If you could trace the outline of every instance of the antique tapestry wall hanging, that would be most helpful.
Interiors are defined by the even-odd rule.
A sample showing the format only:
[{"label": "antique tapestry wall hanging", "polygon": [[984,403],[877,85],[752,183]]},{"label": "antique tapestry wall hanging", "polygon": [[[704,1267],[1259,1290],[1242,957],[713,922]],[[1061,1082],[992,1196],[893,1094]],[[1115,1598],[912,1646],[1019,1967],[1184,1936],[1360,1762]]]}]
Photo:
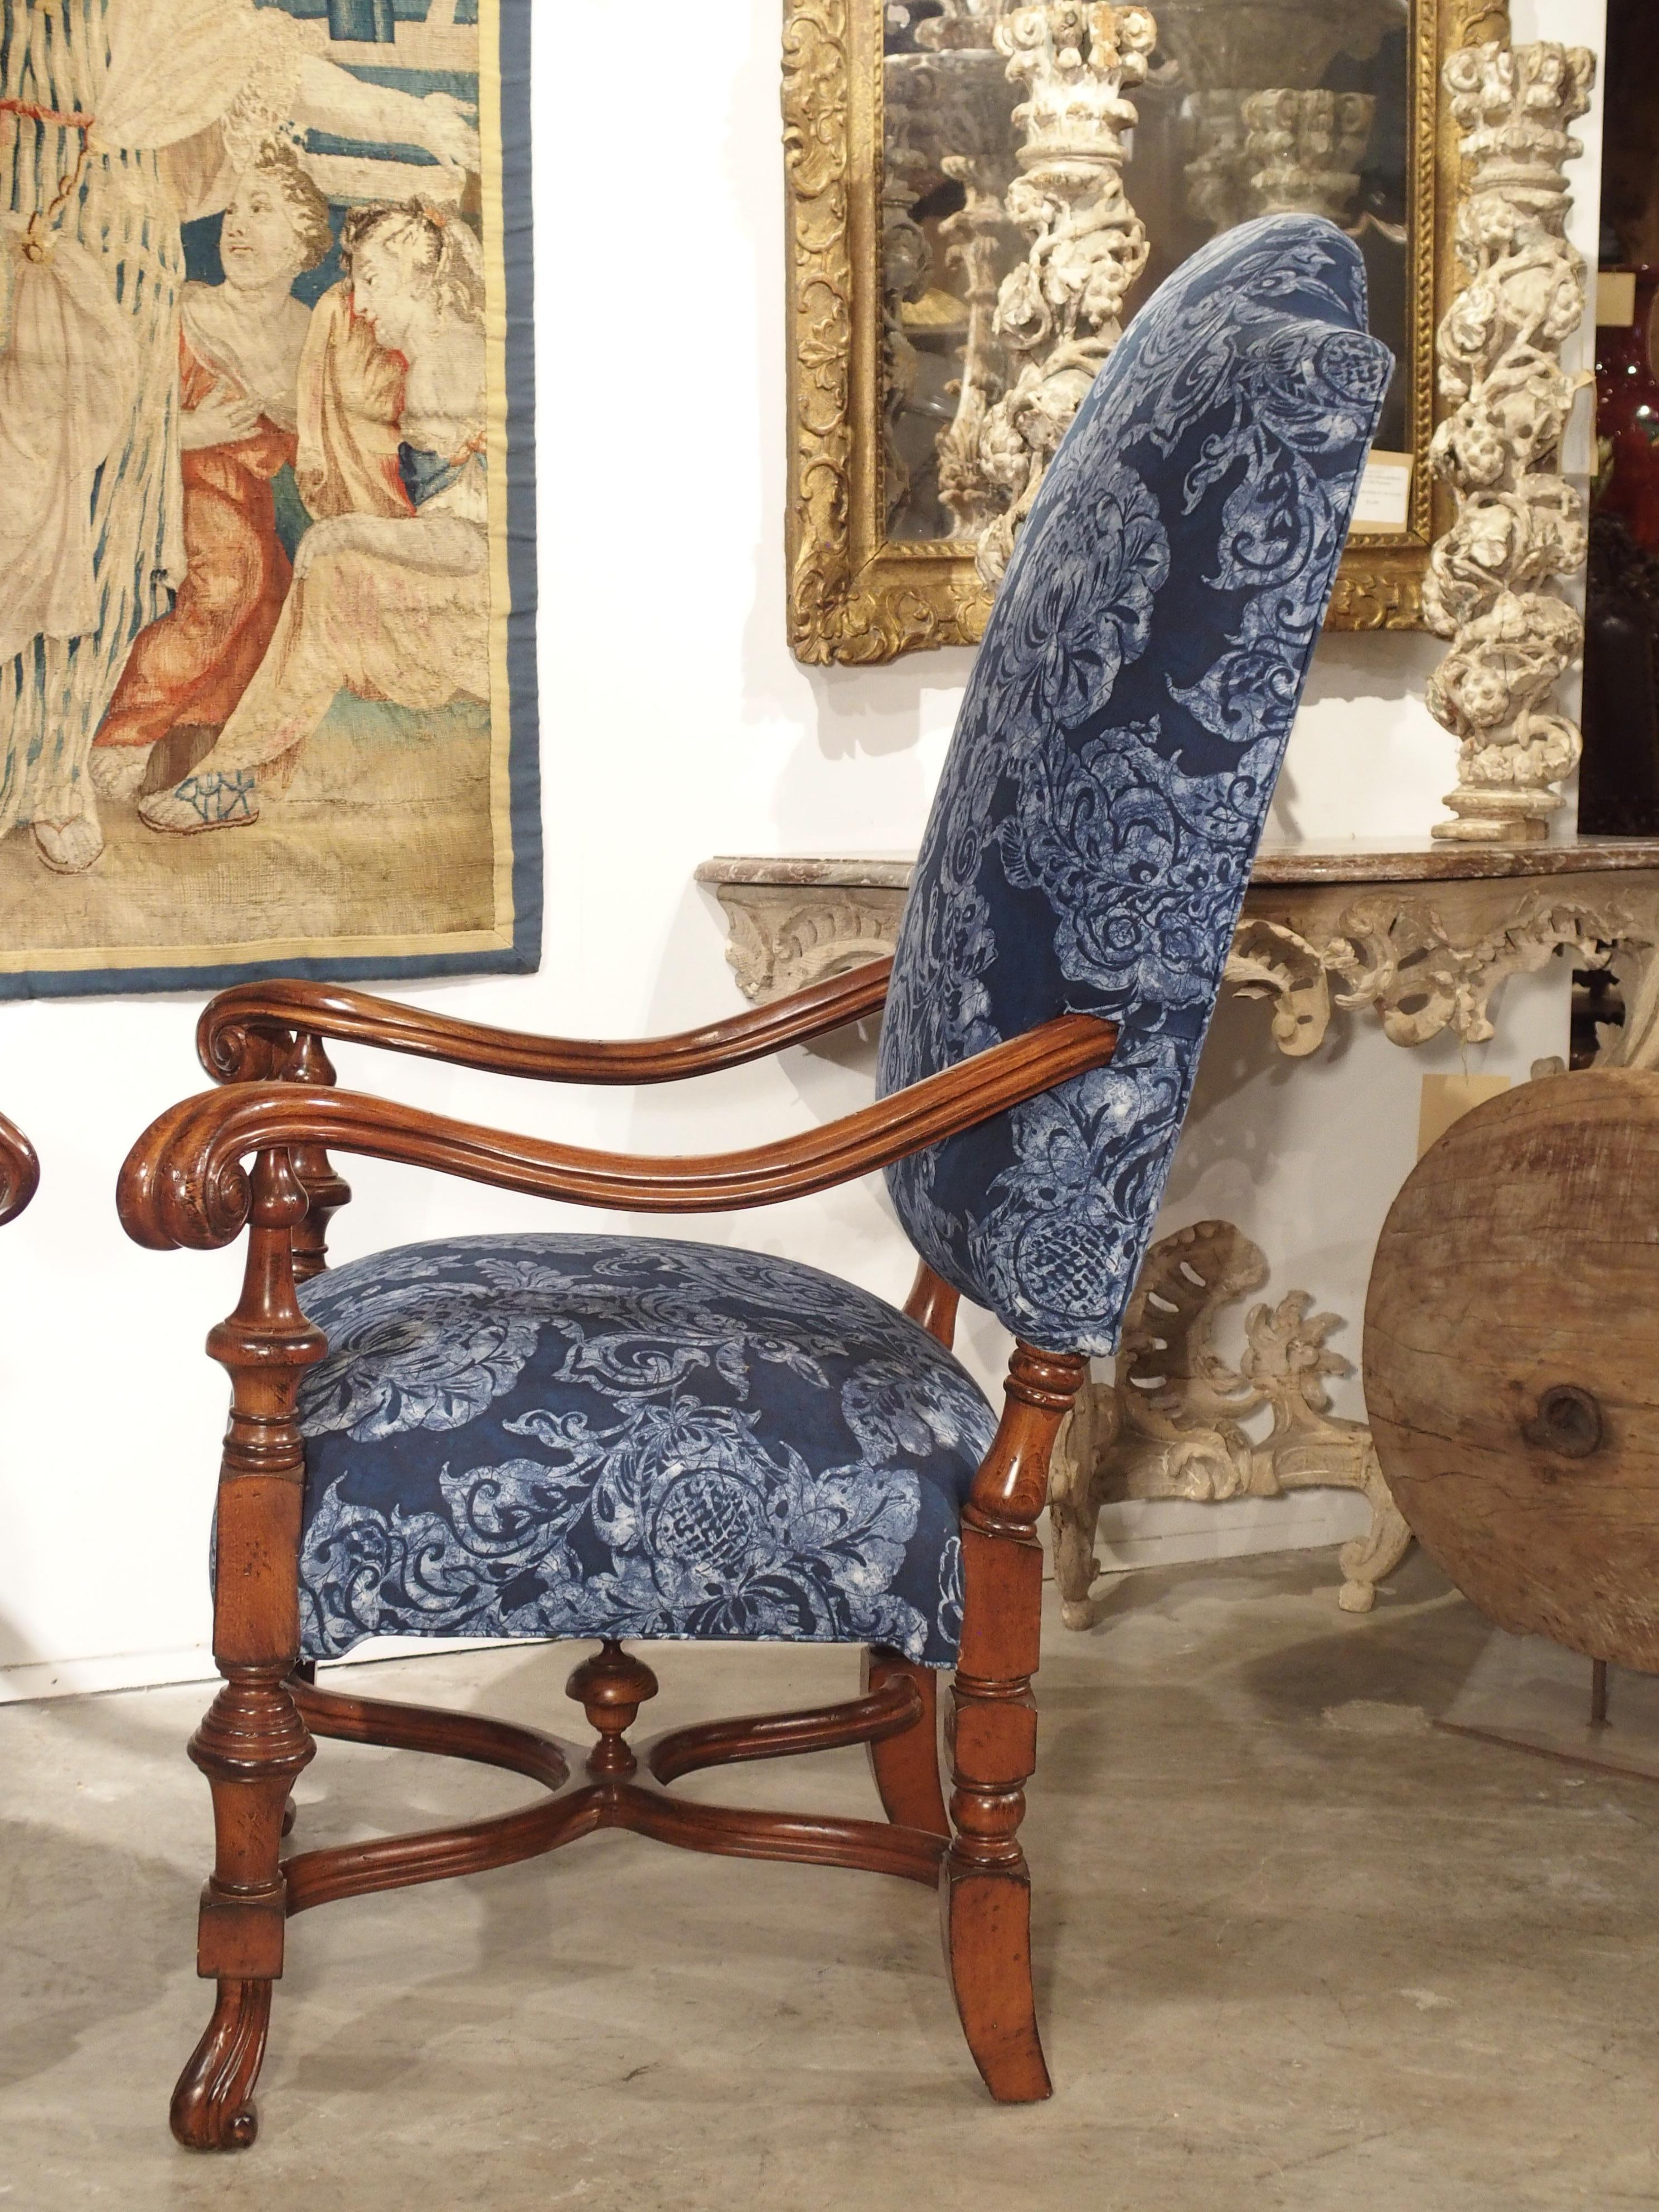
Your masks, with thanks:
[{"label": "antique tapestry wall hanging", "polygon": [[173,988],[279,972],[356,979],[529,969],[538,961],[541,888],[534,678],[527,0],[0,0],[0,997]]}]

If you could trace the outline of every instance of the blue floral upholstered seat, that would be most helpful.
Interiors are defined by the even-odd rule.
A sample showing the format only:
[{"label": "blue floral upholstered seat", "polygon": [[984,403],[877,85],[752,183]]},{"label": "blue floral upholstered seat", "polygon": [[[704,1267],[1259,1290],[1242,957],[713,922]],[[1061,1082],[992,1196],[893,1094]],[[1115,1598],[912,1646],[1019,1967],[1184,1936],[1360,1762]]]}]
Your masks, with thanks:
[{"label": "blue floral upholstered seat", "polygon": [[307,1658],[336,1656],[370,1634],[790,1639],[886,1644],[933,1667],[953,1664],[961,1621],[959,1509],[996,1425],[984,1395],[951,1355],[916,1323],[870,1295],[805,1265],[732,1249],[633,1237],[530,1234],[463,1238],[405,1248],[339,1267],[305,1286],[301,1303],[331,1347],[301,1394],[307,1485],[301,1565],[301,1645]]}]

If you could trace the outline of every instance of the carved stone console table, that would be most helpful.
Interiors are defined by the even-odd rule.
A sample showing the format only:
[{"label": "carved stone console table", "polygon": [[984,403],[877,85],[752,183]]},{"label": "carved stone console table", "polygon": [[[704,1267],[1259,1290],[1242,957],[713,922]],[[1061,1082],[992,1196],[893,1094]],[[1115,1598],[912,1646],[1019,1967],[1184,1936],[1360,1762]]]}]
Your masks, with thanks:
[{"label": "carved stone console table", "polygon": [[[1612,968],[1622,988],[1625,1023],[1601,1030],[1599,1062],[1659,1067],[1659,841],[1587,840],[1511,848],[1437,843],[1408,850],[1263,848],[1225,972],[1229,988],[1268,1003],[1274,1042],[1288,1057],[1310,1056],[1325,1039],[1334,1008],[1373,1009],[1392,1042],[1410,1048],[1448,1031],[1471,1043],[1494,1035],[1490,1001],[1508,976],[1538,970],[1562,947],[1582,966]],[[1096,1382],[1079,1403],[1055,1460],[1050,1504],[1056,1571],[1068,1626],[1088,1626],[1099,1508],[1113,1498],[1216,1500],[1316,1486],[1357,1489],[1370,1504],[1370,1528],[1341,1552],[1343,1608],[1364,1611],[1411,1540],[1385,1489],[1366,1427],[1332,1415],[1326,1381],[1349,1368],[1326,1344],[1341,1317],[1312,1312],[1310,1295],[1296,1290],[1248,1310],[1242,1363],[1231,1367],[1212,1347],[1217,1317],[1268,1281],[1265,1255],[1232,1223],[1207,1220],[1153,1245],[1127,1311],[1115,1380]],[[729,958],[744,994],[755,1001],[781,994],[892,951],[913,862],[908,856],[854,859],[724,857],[703,863],[696,878],[714,889],[730,921]],[[1269,1433],[1255,1442],[1242,1424],[1270,1414]]]}]

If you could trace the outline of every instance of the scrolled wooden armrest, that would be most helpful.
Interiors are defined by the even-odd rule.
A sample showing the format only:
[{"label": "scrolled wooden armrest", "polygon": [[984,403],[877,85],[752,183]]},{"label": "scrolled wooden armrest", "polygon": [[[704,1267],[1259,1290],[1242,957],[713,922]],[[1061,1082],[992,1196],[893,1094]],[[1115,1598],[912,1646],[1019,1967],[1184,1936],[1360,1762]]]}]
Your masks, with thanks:
[{"label": "scrolled wooden armrest", "polygon": [[34,1195],[40,1182],[40,1162],[32,1144],[15,1125],[0,1115],[0,1226],[21,1214]]},{"label": "scrolled wooden armrest", "polygon": [[845,1182],[982,1121],[1109,1060],[1117,1036],[1113,1024],[1085,1015],[1065,1015],[835,1122],[769,1146],[719,1155],[653,1158],[597,1152],[511,1134],[364,1095],[296,1083],[257,1083],[198,1095],[162,1115],[135,1145],[121,1171],[117,1202],[127,1234],[148,1247],[213,1249],[231,1242],[248,1218],[251,1184],[242,1162],[250,1153],[317,1145],[428,1168],[495,1187],[600,1207],[654,1212],[717,1212],[769,1204]]},{"label": "scrolled wooden armrest", "polygon": [[660,1082],[714,1071],[763,1057],[879,1012],[886,996],[891,958],[868,963],[769,1005],[701,1028],[653,1039],[608,1041],[544,1037],[447,1017],[343,988],[287,980],[239,985],[219,994],[204,1009],[198,1028],[198,1052],[205,1070],[218,1082],[240,1085],[283,1075],[296,1035],[369,1045],[423,1059],[541,1080],[616,1085]]}]

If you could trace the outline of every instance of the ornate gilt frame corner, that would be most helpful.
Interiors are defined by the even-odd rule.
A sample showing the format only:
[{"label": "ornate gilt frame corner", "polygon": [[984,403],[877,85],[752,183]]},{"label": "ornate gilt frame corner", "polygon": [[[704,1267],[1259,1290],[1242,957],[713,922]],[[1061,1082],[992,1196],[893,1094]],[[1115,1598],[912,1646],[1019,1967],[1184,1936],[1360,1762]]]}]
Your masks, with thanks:
[{"label": "ornate gilt frame corner", "polygon": [[[789,646],[797,659],[811,665],[878,664],[911,651],[977,643],[991,605],[969,543],[894,544],[878,526],[879,476],[876,422],[878,345],[875,151],[880,142],[879,0],[785,0],[782,99],[787,203],[788,481],[786,538]],[[1376,532],[1355,538],[1345,554],[1327,623],[1334,629],[1422,629],[1421,585],[1431,546],[1451,520],[1450,495],[1429,474],[1425,453],[1438,410],[1435,379],[1435,332],[1457,286],[1453,242],[1459,171],[1457,137],[1440,83],[1445,58],[1460,46],[1510,36],[1508,0],[1413,0],[1413,26],[1431,16],[1436,35],[1414,41],[1413,159],[1419,203],[1432,210],[1428,240],[1413,272],[1409,309],[1413,349],[1413,449],[1419,457],[1406,538]]]},{"label": "ornate gilt frame corner", "polygon": [[859,70],[856,49],[859,0],[785,0],[782,94],[789,260],[787,292],[789,466],[787,523],[789,644],[797,659],[811,665],[877,663],[915,649],[976,643],[989,611],[989,598],[974,569],[971,548],[896,547],[882,539],[876,525],[878,484],[871,457],[857,451],[856,423],[873,421],[878,366],[872,331],[861,330],[855,309],[856,272],[862,268],[866,286],[876,281],[872,161],[879,129],[879,88],[873,69]]}]

